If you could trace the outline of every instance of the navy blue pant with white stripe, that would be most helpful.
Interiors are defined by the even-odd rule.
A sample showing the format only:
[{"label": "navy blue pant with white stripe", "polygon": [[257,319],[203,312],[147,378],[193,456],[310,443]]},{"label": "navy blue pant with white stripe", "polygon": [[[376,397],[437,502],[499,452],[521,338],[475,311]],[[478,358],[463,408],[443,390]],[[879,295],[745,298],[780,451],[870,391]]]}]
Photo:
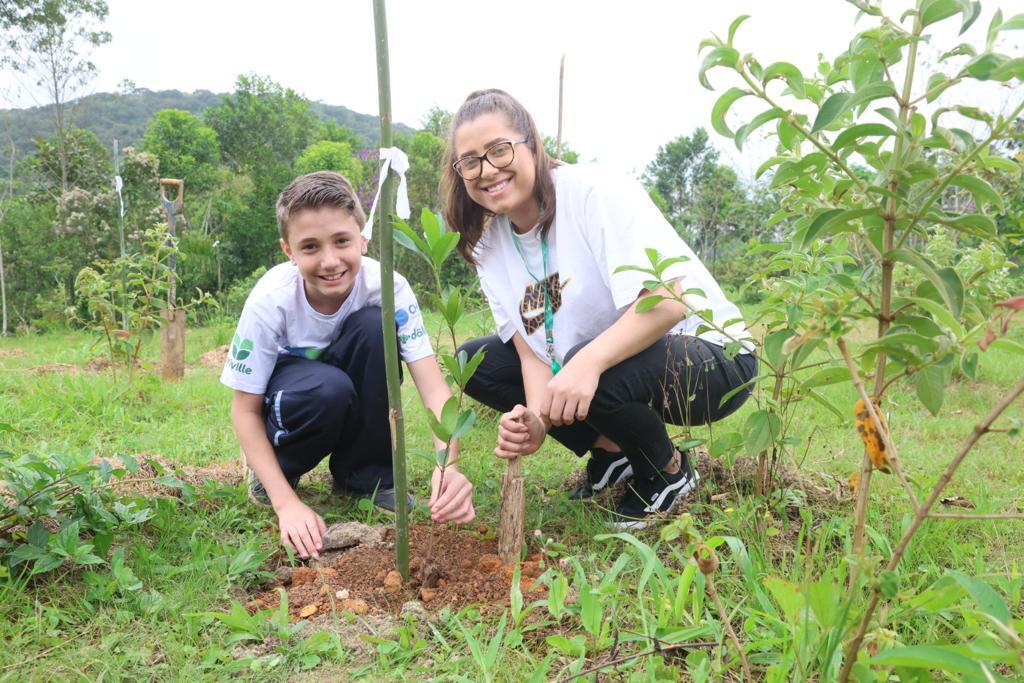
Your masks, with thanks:
[{"label": "navy blue pant with white stripe", "polygon": [[264,400],[264,415],[267,434],[285,477],[293,478],[308,472],[329,455],[329,468],[337,485],[354,491],[365,492],[393,487],[392,452],[384,361],[384,347],[380,307],[368,307],[356,311],[342,323],[338,339],[317,360],[288,356],[280,357],[270,378]]}]

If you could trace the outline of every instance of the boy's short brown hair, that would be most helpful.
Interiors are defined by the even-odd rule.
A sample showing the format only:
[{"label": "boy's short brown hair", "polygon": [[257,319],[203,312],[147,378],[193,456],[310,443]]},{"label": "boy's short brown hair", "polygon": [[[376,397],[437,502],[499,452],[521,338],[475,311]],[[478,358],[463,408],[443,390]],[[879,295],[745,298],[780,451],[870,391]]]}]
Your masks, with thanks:
[{"label": "boy's short brown hair", "polygon": [[366,216],[355,191],[349,180],[337,172],[321,171],[300,176],[291,181],[278,197],[276,207],[279,232],[282,240],[288,241],[288,224],[290,216],[294,213],[303,210],[325,208],[336,208],[348,211],[362,230],[366,222]]}]

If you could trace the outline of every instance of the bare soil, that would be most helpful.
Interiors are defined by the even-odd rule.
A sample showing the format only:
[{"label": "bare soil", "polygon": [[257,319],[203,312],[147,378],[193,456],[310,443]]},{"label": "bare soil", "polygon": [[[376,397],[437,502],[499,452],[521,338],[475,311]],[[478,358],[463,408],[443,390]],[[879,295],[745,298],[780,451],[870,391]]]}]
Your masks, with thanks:
[{"label": "bare soil", "polygon": [[199,358],[199,362],[200,366],[212,369],[220,370],[224,365],[230,349],[230,345],[223,345],[202,354]]},{"label": "bare soil", "polygon": [[[274,607],[280,604],[278,589],[284,588],[287,594],[289,614],[296,618],[311,618],[348,611],[357,614],[399,614],[404,604],[417,599],[430,612],[446,606],[457,608],[470,604],[483,605],[508,605],[514,567],[503,565],[497,555],[497,540],[484,526],[474,530],[454,529],[444,526],[417,525],[410,529],[410,581],[404,584],[395,565],[393,527],[382,530],[383,543],[359,545],[343,551],[324,553],[314,567],[280,568],[277,573],[279,579],[256,594],[247,606],[253,611]],[[520,587],[527,601],[543,596],[547,588],[535,582],[543,570],[539,556],[532,556],[521,565]]]}]

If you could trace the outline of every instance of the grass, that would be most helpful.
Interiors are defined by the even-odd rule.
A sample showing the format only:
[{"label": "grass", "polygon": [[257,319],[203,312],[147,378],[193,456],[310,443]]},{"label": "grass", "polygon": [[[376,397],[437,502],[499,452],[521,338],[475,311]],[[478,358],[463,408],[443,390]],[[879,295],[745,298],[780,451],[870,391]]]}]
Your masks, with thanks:
[{"label": "grass", "polygon": [[[38,580],[0,582],[0,680],[220,679],[232,674],[255,680],[334,678],[481,680],[544,680],[570,675],[611,659],[612,644],[587,628],[588,623],[615,625],[618,656],[650,647],[651,639],[634,633],[720,642],[725,638],[713,606],[704,599],[703,576],[688,567],[683,543],[659,539],[658,529],[636,535],[654,555],[621,538],[605,538],[600,509],[568,503],[562,491],[564,481],[582,463],[552,441],[522,464],[527,481],[527,525],[564,546],[566,584],[579,595],[594,588],[599,607],[574,605],[557,619],[550,604],[499,616],[472,608],[442,615],[435,625],[404,623],[382,634],[366,656],[331,633],[316,640],[269,631],[229,645],[243,631],[201,613],[228,614],[232,600],[245,600],[245,589],[259,582],[270,554],[278,552],[273,512],[248,504],[241,486],[212,486],[183,501],[157,501],[153,519],[117,542],[141,588],[129,589],[104,568],[61,570]],[[231,340],[231,323],[189,330],[185,380],[164,383],[153,369],[158,351],[152,339],[143,354],[147,365],[129,384],[123,373],[82,371],[83,365],[104,351],[91,336],[77,331],[0,340],[0,419],[18,431],[0,434],[0,450],[109,457],[121,454],[154,454],[180,465],[233,467],[239,451],[227,417],[231,392],[218,382],[219,371],[198,365],[199,355]],[[790,672],[777,680],[801,677],[829,630],[787,618],[787,582],[840,596],[848,570],[852,503],[790,507],[734,492],[712,502],[707,495],[691,509],[701,537],[717,547],[722,564],[715,581],[755,669]],[[912,601],[951,569],[984,579],[1020,619],[1024,523],[1000,520],[974,522],[934,521],[922,528],[902,566],[898,595],[873,635],[876,647],[962,641],[973,633],[971,612],[960,604],[930,612]],[[1024,358],[995,350],[982,356],[977,380],[955,380],[937,419],[926,413],[909,386],[896,385],[885,407],[914,486],[929,488],[964,437],[1024,371]],[[972,500],[978,512],[1007,512],[1021,507],[1024,478],[1020,439],[998,434],[984,437],[946,493]],[[789,433],[801,438],[787,464],[806,475],[820,471],[843,481],[860,467],[861,445],[852,427],[809,401],[798,406]],[[497,416],[486,409],[462,447],[461,468],[474,483],[479,519],[495,527],[503,463],[491,456]],[[625,664],[624,680],[675,680],[683,669],[691,679],[735,677],[740,668],[731,645],[686,651],[677,659],[646,657]],[[897,482],[881,475],[874,478],[870,516],[872,553],[882,555],[909,519],[910,508]],[[352,502],[330,497],[323,483],[301,488],[329,522],[367,516]],[[410,382],[404,396],[408,447],[428,449],[430,432]],[[695,428],[691,435],[712,442],[721,433],[740,430],[755,402],[711,429]],[[410,484],[420,501],[428,496],[429,461],[410,457]],[[828,398],[851,414],[855,396],[852,386],[825,387]],[[487,331],[483,315],[469,319],[459,333],[467,338]],[[50,373],[33,370],[57,362],[74,366]],[[1024,406],[1017,404],[1008,417],[1024,418]]]}]

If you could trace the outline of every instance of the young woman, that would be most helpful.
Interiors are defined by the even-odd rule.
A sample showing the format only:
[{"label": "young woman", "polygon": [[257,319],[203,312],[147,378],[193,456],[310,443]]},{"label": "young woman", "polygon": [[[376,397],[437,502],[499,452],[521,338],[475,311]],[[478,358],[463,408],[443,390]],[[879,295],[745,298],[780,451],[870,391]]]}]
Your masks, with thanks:
[{"label": "young woman", "polygon": [[[495,455],[506,458],[535,453],[548,434],[580,456],[590,451],[587,483],[569,495],[586,499],[596,490],[633,477],[623,497],[616,503],[615,525],[641,528],[650,516],[666,512],[695,485],[698,475],[670,440],[665,424],[687,425],[711,423],[735,411],[748,397],[750,390],[739,391],[723,403],[725,395],[755,377],[757,362],[740,314],[690,248],[677,235],[637,182],[591,165],[562,165],[548,158],[534,120],[518,101],[500,89],[472,92],[453,117],[448,161],[443,171],[447,223],[460,233],[459,252],[476,265],[499,335],[474,340],[461,347],[471,355],[486,344],[485,358],[467,388],[469,395],[501,412]],[[662,275],[684,302],[664,297],[646,311],[636,303],[650,296],[668,297],[671,292],[646,288],[652,276],[623,267],[651,267],[646,249],[654,248],[664,257],[680,257]]]}]

